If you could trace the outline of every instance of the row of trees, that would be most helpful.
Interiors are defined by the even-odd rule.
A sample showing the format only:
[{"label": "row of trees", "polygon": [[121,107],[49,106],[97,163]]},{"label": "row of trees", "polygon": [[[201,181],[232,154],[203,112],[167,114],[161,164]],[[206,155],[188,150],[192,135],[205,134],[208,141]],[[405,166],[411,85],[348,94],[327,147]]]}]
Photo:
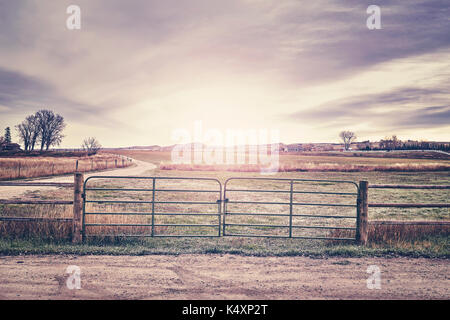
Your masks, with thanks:
[{"label": "row of trees", "polygon": [[387,137],[384,139],[380,140],[380,144],[379,149],[386,150],[435,150],[450,151],[450,144],[440,143],[436,142],[420,141],[403,141],[398,139],[396,135],[391,136],[393,137]]},{"label": "row of trees", "polygon": [[[362,143],[362,144],[366,143],[364,147],[359,146],[360,149],[371,150],[435,150],[450,151],[450,144],[446,143],[431,142],[425,141],[410,141],[412,140],[404,141],[400,140],[395,134],[390,137],[386,137],[380,140],[379,145],[375,147],[367,141]],[[351,144],[355,141],[357,137],[355,133],[351,131],[341,131],[339,135],[344,145],[345,150],[349,150]]]},{"label": "row of trees", "polygon": [[[23,144],[25,151],[33,151],[38,148],[42,151],[47,150],[52,146],[59,146],[64,136],[63,131],[66,126],[64,119],[61,115],[57,114],[50,110],[42,109],[33,114],[26,117],[24,121],[16,126],[16,129],[20,140]],[[84,138],[81,148],[90,154],[94,154],[102,147],[95,137]],[[8,127],[5,131],[4,143],[11,143],[11,137],[10,128]]]},{"label": "row of trees", "polygon": [[64,137],[62,133],[66,125],[62,116],[53,112],[54,111],[42,109],[36,112],[35,114],[27,116],[23,122],[16,126],[16,129],[20,139],[24,146],[24,151],[33,151],[38,146],[42,152],[42,150],[47,150],[52,146],[59,145]]}]

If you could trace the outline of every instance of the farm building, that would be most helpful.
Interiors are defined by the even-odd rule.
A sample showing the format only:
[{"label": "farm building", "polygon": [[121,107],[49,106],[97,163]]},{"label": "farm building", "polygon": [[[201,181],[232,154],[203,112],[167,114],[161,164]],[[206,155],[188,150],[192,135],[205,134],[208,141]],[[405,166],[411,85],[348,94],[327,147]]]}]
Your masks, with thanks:
[{"label": "farm building", "polygon": [[20,151],[21,149],[20,145],[16,143],[9,143],[1,145],[0,150],[1,151]]}]

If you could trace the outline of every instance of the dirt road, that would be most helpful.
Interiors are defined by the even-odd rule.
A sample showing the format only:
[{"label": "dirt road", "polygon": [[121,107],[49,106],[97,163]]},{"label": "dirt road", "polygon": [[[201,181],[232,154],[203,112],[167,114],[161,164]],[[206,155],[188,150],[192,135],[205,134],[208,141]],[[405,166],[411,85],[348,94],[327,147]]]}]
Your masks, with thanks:
[{"label": "dirt road", "polygon": [[[162,256],[146,256],[0,256],[0,299],[450,299],[450,265],[448,260],[436,259],[385,258],[339,258],[315,259],[304,257],[250,257],[230,255],[196,255]],[[68,289],[66,269],[70,265],[78,266],[81,271],[81,289]],[[370,276],[366,269],[371,265],[377,265],[381,273],[381,289],[367,289],[367,280]]]},{"label": "dirt road", "polygon": [[[137,160],[133,160],[134,166],[98,172],[92,172],[84,174],[85,179],[91,176],[137,176],[156,168],[154,164]],[[58,189],[54,187],[24,186],[0,186],[0,199],[6,199],[19,198],[27,192],[35,191],[44,188],[47,190]],[[73,182],[73,175],[65,175],[63,176],[58,176],[47,178],[39,178],[35,179],[19,180],[22,181],[45,182],[57,182],[62,183],[69,182]]]}]

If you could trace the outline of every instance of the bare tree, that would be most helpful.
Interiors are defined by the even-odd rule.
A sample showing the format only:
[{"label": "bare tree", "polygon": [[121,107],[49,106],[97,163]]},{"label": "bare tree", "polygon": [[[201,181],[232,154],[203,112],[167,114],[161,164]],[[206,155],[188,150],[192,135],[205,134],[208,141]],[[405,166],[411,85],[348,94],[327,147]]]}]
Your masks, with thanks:
[{"label": "bare tree", "polygon": [[23,142],[24,146],[24,150],[27,151],[31,150],[30,141],[31,143],[31,134],[30,127],[26,120],[23,121],[23,122],[18,125],[16,125],[16,129],[18,133],[20,141]]},{"label": "bare tree", "polygon": [[88,154],[95,154],[101,149],[101,145],[96,138],[92,137],[90,137],[85,139],[84,138],[82,146],[83,150],[87,151]]},{"label": "bare tree", "polygon": [[39,139],[41,143],[41,150],[48,150],[50,146],[57,145],[61,143],[63,137],[62,132],[66,125],[63,117],[58,114],[56,114],[52,111],[48,110],[39,110],[35,115],[39,131]]},{"label": "bare tree", "polygon": [[344,143],[344,146],[345,150],[349,150],[351,144],[356,138],[356,136],[354,132],[348,131],[341,131],[339,135],[341,139]]},{"label": "bare tree", "polygon": [[30,151],[34,150],[35,145],[40,132],[37,119],[35,115],[29,115],[23,122],[18,125],[16,125],[16,129],[20,139],[22,143],[23,141],[25,151]]}]

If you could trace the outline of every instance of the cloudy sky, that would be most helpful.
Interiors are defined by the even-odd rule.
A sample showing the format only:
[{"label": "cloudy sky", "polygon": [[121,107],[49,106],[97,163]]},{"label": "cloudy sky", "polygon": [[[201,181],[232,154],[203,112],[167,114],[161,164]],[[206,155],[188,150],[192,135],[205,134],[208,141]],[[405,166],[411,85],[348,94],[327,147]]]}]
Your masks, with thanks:
[{"label": "cloudy sky", "polygon": [[[193,130],[195,121],[202,121],[204,129],[277,129],[284,143],[303,142],[338,142],[338,133],[344,129],[356,131],[359,140],[375,140],[394,134],[403,139],[450,140],[450,6],[448,0],[400,1],[335,1],[191,0],[127,1],[119,0],[97,1],[88,0],[54,1],[0,0],[0,131],[8,125],[12,128],[26,116],[42,108],[48,108],[64,116],[68,123],[62,147],[78,147],[86,136],[95,136],[105,147],[177,143],[171,138],[175,129]],[[381,30],[369,30],[366,25],[367,7],[372,4],[381,6]],[[67,6],[75,4],[81,8],[81,30],[70,30],[66,28]]]}]

